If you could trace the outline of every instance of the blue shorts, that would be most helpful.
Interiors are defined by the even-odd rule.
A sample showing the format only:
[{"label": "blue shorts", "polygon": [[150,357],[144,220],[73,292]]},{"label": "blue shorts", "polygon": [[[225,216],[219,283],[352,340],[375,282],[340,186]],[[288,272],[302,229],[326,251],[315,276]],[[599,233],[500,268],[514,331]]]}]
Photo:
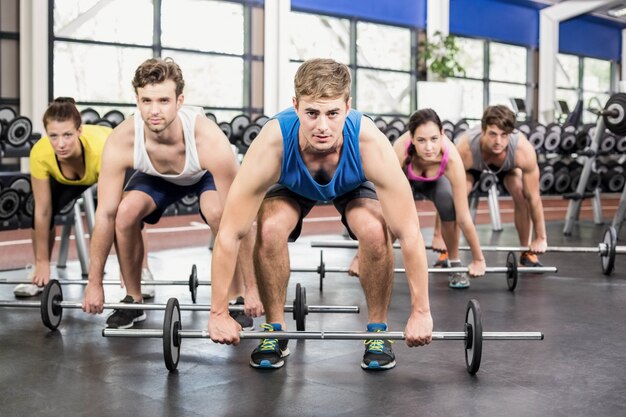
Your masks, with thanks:
[{"label": "blue shorts", "polygon": [[[189,194],[194,194],[199,198],[204,192],[209,191],[216,190],[213,175],[207,171],[197,183],[187,186],[183,186],[172,183],[162,178],[146,174],[142,172],[136,172],[130,179],[125,187],[125,191],[137,190],[145,193],[151,197],[158,208],[142,219],[144,223],[155,224],[158,222],[166,208],[178,201]],[[206,221],[201,212],[202,219]]]}]

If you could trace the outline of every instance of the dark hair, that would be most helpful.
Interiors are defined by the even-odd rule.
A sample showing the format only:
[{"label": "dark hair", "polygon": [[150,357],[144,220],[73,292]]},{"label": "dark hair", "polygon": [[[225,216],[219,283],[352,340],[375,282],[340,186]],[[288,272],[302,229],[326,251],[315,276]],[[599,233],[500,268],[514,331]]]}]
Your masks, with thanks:
[{"label": "dark hair", "polygon": [[[439,128],[439,132],[443,130],[442,123],[438,115],[433,109],[429,108],[424,108],[416,111],[411,115],[408,123],[407,128],[412,138],[413,137],[416,129],[420,126],[430,122],[434,123]],[[407,156],[404,163],[405,165],[409,165],[411,160],[416,153],[415,148],[412,141],[407,150]]]},{"label": "dark hair", "polygon": [[484,133],[488,127],[486,126],[494,125],[500,129],[506,134],[509,134],[514,131],[516,118],[514,113],[507,107],[503,105],[497,105],[493,106],[490,106],[486,108],[481,119],[481,128]]},{"label": "dark hair", "polygon": [[174,81],[176,88],[176,97],[180,96],[183,92],[185,82],[180,67],[175,63],[173,59],[169,58],[152,58],[145,61],[137,68],[134,77],[132,81],[132,85],[136,93],[138,88],[142,88],[150,84],[158,84],[168,80]]},{"label": "dark hair", "polygon": [[77,129],[81,126],[82,122],[81,116],[76,106],[75,100],[70,97],[58,97],[48,107],[43,116],[43,124],[46,129],[49,122],[52,121],[56,121],[61,122],[69,120],[73,121],[75,126]]}]

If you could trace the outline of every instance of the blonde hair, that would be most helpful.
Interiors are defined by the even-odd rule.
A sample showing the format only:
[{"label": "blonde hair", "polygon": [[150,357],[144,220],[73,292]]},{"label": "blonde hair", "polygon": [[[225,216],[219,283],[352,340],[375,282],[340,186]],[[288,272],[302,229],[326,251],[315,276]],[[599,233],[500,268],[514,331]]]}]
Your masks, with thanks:
[{"label": "blonde hair", "polygon": [[301,64],[295,75],[294,82],[295,97],[297,102],[304,96],[309,96],[315,99],[332,99],[341,97],[348,101],[351,93],[351,76],[350,69],[345,65],[337,62],[331,59],[321,58],[307,60]]}]

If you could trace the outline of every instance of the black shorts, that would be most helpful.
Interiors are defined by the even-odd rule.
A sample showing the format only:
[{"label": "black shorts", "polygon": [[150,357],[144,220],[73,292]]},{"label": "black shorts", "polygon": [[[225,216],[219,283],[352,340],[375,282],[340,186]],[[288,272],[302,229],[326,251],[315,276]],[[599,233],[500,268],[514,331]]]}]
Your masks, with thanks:
[{"label": "black shorts", "polygon": [[[52,209],[52,214],[50,219],[49,230],[52,230],[54,226],[54,217],[62,211],[65,212],[68,210],[62,210],[68,206],[73,205],[75,200],[86,190],[91,186],[87,185],[69,185],[60,183],[51,177],[49,178]],[[35,216],[33,215],[31,222],[31,228],[35,229]],[[33,205],[34,207],[37,201],[33,200]]]},{"label": "black shorts", "polygon": [[[303,219],[311,210],[318,201],[311,200],[296,193],[284,186],[279,184],[274,184],[266,193],[265,199],[276,197],[286,197],[297,203],[300,209],[300,217],[298,223],[289,236],[289,241],[294,243],[301,233]],[[332,203],[341,215],[341,221],[348,231],[351,238],[357,240],[349,227],[345,215],[345,211],[349,202],[355,199],[364,198],[378,200],[374,185],[369,181],[362,183],[356,188],[332,200]]]}]

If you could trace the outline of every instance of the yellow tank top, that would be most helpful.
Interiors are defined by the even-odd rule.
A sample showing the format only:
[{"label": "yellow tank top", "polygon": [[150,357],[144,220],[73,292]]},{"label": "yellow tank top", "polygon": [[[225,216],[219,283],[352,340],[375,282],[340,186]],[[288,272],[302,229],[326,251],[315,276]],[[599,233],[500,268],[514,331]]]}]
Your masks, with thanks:
[{"label": "yellow tank top", "polygon": [[82,144],[83,148],[85,164],[85,174],[80,180],[70,180],[64,177],[57,162],[54,151],[47,136],[42,137],[32,148],[30,154],[30,164],[31,176],[38,179],[47,179],[51,177],[60,183],[68,185],[85,185],[90,186],[97,182],[101,165],[101,158],[105,141],[112,131],[110,128],[97,125],[82,125],[82,133],[79,139]]}]

